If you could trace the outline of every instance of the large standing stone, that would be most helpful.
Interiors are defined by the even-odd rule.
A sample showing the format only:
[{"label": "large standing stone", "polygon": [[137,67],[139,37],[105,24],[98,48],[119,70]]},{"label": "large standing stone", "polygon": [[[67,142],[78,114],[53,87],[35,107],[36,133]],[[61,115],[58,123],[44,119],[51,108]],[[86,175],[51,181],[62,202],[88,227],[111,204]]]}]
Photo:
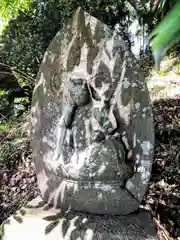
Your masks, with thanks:
[{"label": "large standing stone", "polygon": [[134,56],[127,49],[124,42],[118,34],[112,31],[104,24],[79,8],[72,19],[55,37],[50,44],[46,52],[38,74],[33,96],[32,111],[32,146],[39,185],[43,199],[57,207],[98,214],[127,214],[137,209],[146,191],[151,173],[152,160],[153,156],[154,135],[152,111],[147,88],[144,78],[140,72],[138,63]]}]

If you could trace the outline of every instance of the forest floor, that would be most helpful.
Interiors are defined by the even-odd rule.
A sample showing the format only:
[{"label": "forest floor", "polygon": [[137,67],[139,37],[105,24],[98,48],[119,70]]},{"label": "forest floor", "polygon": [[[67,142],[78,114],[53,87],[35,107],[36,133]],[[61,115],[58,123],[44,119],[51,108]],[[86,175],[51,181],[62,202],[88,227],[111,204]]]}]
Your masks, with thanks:
[{"label": "forest floor", "polygon": [[179,146],[180,138],[180,91],[176,91],[180,86],[180,75],[179,78],[171,82],[168,78],[168,83],[164,85],[163,78],[159,78],[159,82],[149,82],[150,95],[153,105],[155,132],[155,154],[149,190],[144,199],[143,204],[146,208],[150,210],[156,224],[160,240],[180,239],[180,144]]},{"label": "forest floor", "polygon": [[[148,85],[150,92],[150,96],[153,104],[155,131],[155,154],[149,190],[144,199],[141,207],[149,209],[155,222],[160,240],[180,239],[180,144],[180,95],[180,91],[176,91],[180,86],[180,78],[176,74],[176,77],[154,76],[148,81]],[[20,207],[39,194],[32,157],[29,138],[23,130],[29,124],[26,116],[22,121],[15,125],[10,129],[0,129],[0,145],[1,143],[0,155],[0,224]],[[166,83],[165,77],[168,79]]]}]

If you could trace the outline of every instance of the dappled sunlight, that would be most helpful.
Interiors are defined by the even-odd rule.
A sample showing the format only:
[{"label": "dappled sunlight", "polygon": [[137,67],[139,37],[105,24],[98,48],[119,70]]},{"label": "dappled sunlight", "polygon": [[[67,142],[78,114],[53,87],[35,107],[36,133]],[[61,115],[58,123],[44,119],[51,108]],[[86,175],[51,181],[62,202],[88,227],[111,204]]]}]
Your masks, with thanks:
[{"label": "dappled sunlight", "polygon": [[[146,36],[160,20],[170,6],[168,1],[164,1],[161,11],[159,3],[133,3],[129,1],[93,3],[89,1],[83,2],[83,8],[79,7],[71,20],[73,10],[81,3],[77,1],[56,1],[33,1],[25,11],[21,11],[12,18],[2,34],[0,41],[0,81],[1,117],[4,125],[0,134],[0,183],[0,223],[13,214],[2,226],[3,239],[56,239],[73,240],[120,239],[155,240],[160,236],[161,240],[179,236],[180,210],[180,151],[179,147],[180,117],[180,95],[179,60],[170,56],[161,63],[160,70],[151,69],[153,62]],[[170,35],[164,35],[167,39],[162,39],[161,44],[154,44],[158,37],[152,38],[152,48],[156,65],[159,65],[161,48]],[[31,103],[30,120],[24,119],[23,113],[29,109]],[[29,130],[24,134],[23,125],[24,121],[29,121]],[[140,56],[135,57],[133,45],[137,47]],[[131,26],[136,23],[137,15],[139,25],[136,30]],[[20,123],[14,126],[11,122],[11,117]],[[146,80],[140,69],[145,70]],[[137,45],[135,36],[141,40]],[[16,130],[9,130],[13,125]],[[88,9],[89,14],[82,9]],[[35,196],[40,196],[30,202]]]},{"label": "dappled sunlight", "polygon": [[[4,236],[10,238],[12,234],[17,239],[23,236],[27,236],[32,239],[37,237],[40,238],[46,237],[47,238],[54,239],[59,238],[63,240],[70,239],[86,239],[90,240],[102,238],[103,239],[107,238],[108,239],[117,238],[122,239],[126,235],[127,238],[134,238],[138,240],[145,240],[148,238],[155,238],[156,234],[151,223],[151,219],[147,212],[142,212],[137,214],[132,214],[126,217],[122,216],[121,217],[105,216],[92,215],[92,214],[69,211],[65,211],[62,209],[56,209],[42,201],[40,196],[32,201],[25,207],[22,208],[22,210],[16,212],[16,214],[6,222],[4,222],[3,228]],[[21,232],[22,226],[26,231]],[[149,226],[147,229],[147,223]]]},{"label": "dappled sunlight", "polygon": [[180,96],[180,75],[177,74],[176,74],[174,71],[166,73],[169,75],[165,76],[153,76],[148,80],[147,84],[149,89],[150,95],[152,101],[157,101],[161,99],[168,99],[179,98]]},{"label": "dappled sunlight", "polygon": [[[140,204],[147,189],[151,171],[153,152],[154,139],[152,111],[144,78],[140,72],[137,62],[132,53],[127,50],[123,41],[117,33],[112,31],[105,25],[97,20],[93,22],[97,25],[92,31],[82,9],[78,9],[76,17],[76,30],[69,24],[62,29],[62,39],[58,33],[50,44],[46,52],[37,77],[37,86],[34,91],[32,111],[35,121],[32,143],[34,154],[35,165],[38,170],[41,191],[44,199],[58,207],[71,208],[76,210],[102,214],[126,214],[135,211]],[[52,82],[57,73],[61,74],[59,88],[52,88]],[[106,31],[109,35],[107,39],[108,45],[104,44],[104,35]],[[96,31],[100,26],[103,33],[100,37]],[[56,95],[58,91],[62,92],[61,96]],[[111,106],[110,111],[106,102]],[[48,180],[43,181],[43,176]],[[110,48],[109,43],[114,44]]]}]

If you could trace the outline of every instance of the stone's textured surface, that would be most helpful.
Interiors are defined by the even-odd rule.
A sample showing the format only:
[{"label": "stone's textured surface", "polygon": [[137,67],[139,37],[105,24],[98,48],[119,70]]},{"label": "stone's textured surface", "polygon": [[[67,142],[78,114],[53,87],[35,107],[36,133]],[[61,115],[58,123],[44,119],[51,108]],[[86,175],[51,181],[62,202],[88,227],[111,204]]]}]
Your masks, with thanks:
[{"label": "stone's textured surface", "polygon": [[94,240],[99,240],[97,239],[108,240],[118,239],[121,240],[157,240],[155,227],[148,212],[142,212],[123,217],[103,216],[71,212],[62,212],[51,207],[45,204],[40,198],[36,198],[25,207],[21,209],[7,220],[3,225],[3,235],[2,240],[12,240],[16,239],[21,240],[57,240]]},{"label": "stone's textured surface", "polygon": [[38,74],[33,96],[32,111],[32,146],[39,186],[44,199],[55,206],[85,212],[104,214],[127,214],[137,209],[146,191],[151,171],[153,154],[154,136],[152,112],[147,87],[136,60],[132,54],[127,49],[124,42],[117,33],[112,31],[105,25],[79,8],[72,19],[55,37],[50,44],[46,52]]}]

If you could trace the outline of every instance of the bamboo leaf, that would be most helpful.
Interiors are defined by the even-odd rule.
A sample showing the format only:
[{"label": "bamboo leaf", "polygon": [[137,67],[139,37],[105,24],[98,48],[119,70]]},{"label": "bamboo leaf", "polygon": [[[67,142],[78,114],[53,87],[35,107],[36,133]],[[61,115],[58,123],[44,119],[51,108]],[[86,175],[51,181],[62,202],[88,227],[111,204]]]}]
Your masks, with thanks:
[{"label": "bamboo leaf", "polygon": [[158,25],[151,34],[150,39],[151,37],[151,42],[152,50],[157,68],[159,67],[160,61],[163,56],[167,51],[168,49],[174,45],[176,41],[180,39],[180,2],[174,6],[174,7],[168,14]]}]

